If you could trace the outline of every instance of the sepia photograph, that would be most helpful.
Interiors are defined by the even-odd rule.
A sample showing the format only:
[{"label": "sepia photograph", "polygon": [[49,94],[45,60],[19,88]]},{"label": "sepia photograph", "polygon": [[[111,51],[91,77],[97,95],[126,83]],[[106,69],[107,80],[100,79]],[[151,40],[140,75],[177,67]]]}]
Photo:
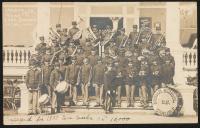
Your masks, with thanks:
[{"label": "sepia photograph", "polygon": [[2,44],[3,66],[3,125],[42,125],[101,124],[165,124],[198,123],[198,76],[197,15],[197,2],[160,2],[155,2],[2,2],[2,34],[3,40]]}]

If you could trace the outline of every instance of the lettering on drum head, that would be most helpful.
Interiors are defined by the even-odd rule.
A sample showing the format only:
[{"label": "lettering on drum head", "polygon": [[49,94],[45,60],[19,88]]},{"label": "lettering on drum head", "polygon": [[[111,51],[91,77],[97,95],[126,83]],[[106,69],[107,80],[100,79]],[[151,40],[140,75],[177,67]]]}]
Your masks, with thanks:
[{"label": "lettering on drum head", "polygon": [[179,106],[178,103],[179,105],[179,99],[178,95],[179,96],[177,92],[176,91],[169,88],[160,88],[162,89],[158,89],[154,94],[152,100],[153,107],[155,111],[156,114],[164,116],[170,116],[174,115],[174,114],[177,110]]}]

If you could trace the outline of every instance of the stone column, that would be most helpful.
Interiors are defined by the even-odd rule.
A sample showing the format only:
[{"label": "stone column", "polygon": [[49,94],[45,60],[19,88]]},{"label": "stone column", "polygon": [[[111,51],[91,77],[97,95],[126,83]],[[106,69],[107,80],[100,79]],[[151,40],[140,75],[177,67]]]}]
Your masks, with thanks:
[{"label": "stone column", "polygon": [[36,33],[36,37],[34,46],[38,45],[36,44],[39,43],[39,36],[43,36],[48,37],[50,25],[50,3],[48,2],[38,2],[37,5],[37,20]]},{"label": "stone column", "polygon": [[24,82],[23,84],[19,84],[18,86],[20,89],[21,96],[20,97],[20,108],[18,109],[18,113],[21,114],[28,114],[29,110],[29,98],[28,100],[29,96],[29,93],[27,88]]},{"label": "stone column", "polygon": [[183,53],[183,49],[180,43],[180,20],[179,3],[177,2],[167,2],[166,7],[166,35],[167,47],[169,47],[173,56],[174,56],[175,62],[175,74],[174,79],[175,83],[184,84],[184,79],[181,74],[183,74],[183,69],[182,71],[183,65],[182,57]]},{"label": "stone column", "polygon": [[179,2],[167,2],[166,7],[166,35],[167,47],[169,47],[171,51],[172,56],[174,56],[175,62],[175,72],[174,81],[177,86],[176,89],[177,90],[181,93],[183,100],[183,108],[182,108],[184,116],[185,115],[195,115],[195,113],[193,109],[193,95],[194,87],[186,85],[185,81],[186,77],[185,79],[183,68],[184,64],[182,58],[183,60],[183,54],[184,50],[180,42],[180,17]]}]

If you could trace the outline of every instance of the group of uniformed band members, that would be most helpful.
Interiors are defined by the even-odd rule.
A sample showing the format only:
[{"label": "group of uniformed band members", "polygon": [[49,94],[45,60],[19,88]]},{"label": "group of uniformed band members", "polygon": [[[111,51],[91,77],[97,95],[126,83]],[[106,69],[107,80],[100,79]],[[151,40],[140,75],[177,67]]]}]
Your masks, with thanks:
[{"label": "group of uniformed band members", "polygon": [[79,42],[81,37],[75,40],[72,37],[80,30],[77,26],[77,24],[74,20],[72,23],[72,28],[68,30],[66,27],[62,31],[60,23],[56,25],[56,34],[55,38],[52,38],[52,45],[48,45],[45,41],[44,36],[40,37],[40,43],[36,46],[35,51],[37,53],[32,54],[29,63],[30,68],[27,73],[26,80],[26,84],[30,94],[30,103],[32,111],[29,114],[36,114],[41,112],[38,106],[38,100],[39,94],[48,93],[50,97],[51,111],[52,114],[61,112],[61,107],[65,101],[65,94],[60,94],[55,91],[55,88],[60,81],[65,81],[70,84],[70,89],[67,91],[72,98],[70,100],[70,105],[77,105],[77,87],[81,85],[81,91],[83,98],[83,105],[85,106],[89,105],[89,87],[91,86],[95,87],[96,106],[102,106],[106,112],[112,112],[112,107],[114,106],[121,107],[121,91],[123,86],[125,86],[127,101],[127,107],[133,107],[135,100],[135,93],[136,88],[139,88],[139,94],[141,105],[141,107],[148,108],[148,100],[158,88],[160,88],[168,84],[174,84],[173,80],[175,64],[174,59],[170,53],[170,49],[166,47],[166,43],[164,35],[161,32],[160,26],[155,26],[155,32],[152,32],[149,28],[141,27],[138,32],[138,25],[133,25],[133,30],[126,36],[124,28],[117,30],[107,45],[105,45],[104,56],[98,56],[98,48],[94,46],[97,42],[103,40],[104,37],[112,33],[111,26],[107,26],[105,30],[98,30],[97,26],[92,26],[92,30],[96,37],[96,41],[88,36],[84,42]]}]

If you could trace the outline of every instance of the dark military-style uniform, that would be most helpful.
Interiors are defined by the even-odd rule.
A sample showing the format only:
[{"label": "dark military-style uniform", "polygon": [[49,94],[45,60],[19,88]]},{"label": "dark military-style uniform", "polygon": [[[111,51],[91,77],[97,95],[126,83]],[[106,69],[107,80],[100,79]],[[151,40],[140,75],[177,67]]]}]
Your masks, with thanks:
[{"label": "dark military-style uniform", "polygon": [[116,89],[115,85],[116,73],[115,71],[111,69],[111,70],[105,72],[104,75],[104,83],[105,97],[104,108],[106,112],[110,112],[112,111],[112,107],[115,106],[115,87]]},{"label": "dark military-style uniform", "polygon": [[90,55],[89,57],[88,55],[89,61],[91,66],[94,67],[95,64],[96,66],[97,62],[98,55]]},{"label": "dark military-style uniform", "polygon": [[[92,80],[93,84],[95,87],[96,97],[98,107],[100,105],[102,105],[103,101],[103,84],[104,84],[103,82],[104,78],[104,74],[106,70],[106,69],[105,65],[99,62],[95,65],[94,65],[93,69],[93,73],[92,77],[93,75],[92,79],[93,78]],[[101,61],[100,59],[97,61]]]},{"label": "dark military-style uniform", "polygon": [[[62,99],[60,98],[61,96],[62,95],[56,92],[55,91],[56,86],[58,85],[60,81],[62,76],[60,71],[58,70],[60,69],[55,69],[51,72],[50,79],[51,95],[51,113],[53,114],[55,113],[56,103],[57,105],[57,112],[60,112],[61,104],[62,106],[63,101],[61,101]],[[57,63],[54,65],[59,67],[59,63]]]},{"label": "dark military-style uniform", "polygon": [[[73,36],[79,31],[81,30],[75,26],[71,28],[70,28],[68,33],[68,37],[70,40],[69,39],[70,42],[75,44],[76,45],[80,45],[80,40],[79,39],[75,40],[73,40]],[[78,24],[74,21],[73,20],[72,25],[76,25]]]},{"label": "dark military-style uniform", "polygon": [[[77,85],[76,85],[78,81],[77,80],[78,78],[79,66],[74,63],[71,64],[66,67],[65,80],[66,82],[70,84],[71,88],[70,87],[71,91],[71,94],[69,95],[71,95],[73,99],[72,99],[75,104],[76,104],[77,100]],[[75,60],[75,58],[71,58],[74,60]]]},{"label": "dark military-style uniform", "polygon": [[161,67],[157,61],[155,60],[154,64],[151,65],[150,68],[151,73],[152,77],[152,87],[154,91],[155,92],[161,85],[161,76],[160,78],[161,72]]},{"label": "dark military-style uniform", "polygon": [[115,71],[117,75],[116,76],[115,82],[117,95],[117,102],[118,106],[121,106],[121,89],[124,84],[125,70],[125,68],[120,65],[115,65],[114,67],[114,71]]},{"label": "dark military-style uniform", "polygon": [[89,95],[88,93],[89,89],[88,87],[90,86],[91,82],[92,74],[92,70],[90,64],[84,64],[81,66],[80,73],[81,84],[82,88],[81,86],[83,97],[83,105],[86,105],[88,102]]},{"label": "dark military-style uniform", "polygon": [[29,90],[29,110],[30,108],[32,112],[29,114],[34,114],[39,113],[38,94],[39,96],[38,91],[39,88],[38,88],[41,83],[41,72],[36,68],[31,68],[33,69],[29,69],[27,72],[26,77],[26,85]]},{"label": "dark military-style uniform", "polygon": [[42,86],[43,84],[41,91],[42,95],[44,93],[49,93],[47,94],[51,95],[50,87],[50,83],[48,82],[50,82],[50,78],[51,72],[53,69],[53,67],[49,65],[44,65],[41,67],[42,75]]},{"label": "dark military-style uniform", "polygon": [[144,60],[142,60],[140,67],[139,76],[140,80],[140,84],[142,92],[142,96],[143,102],[141,103],[145,106],[143,107],[147,107],[147,94],[146,90],[148,82],[147,79],[148,81],[147,77],[148,79],[149,71],[149,66],[146,59]]},{"label": "dark military-style uniform", "polygon": [[38,51],[38,53],[44,55],[46,52],[46,43],[39,43],[35,48],[36,51]]},{"label": "dark military-style uniform", "polygon": [[132,61],[130,62],[134,65],[130,67],[131,66],[127,66],[126,68],[125,79],[126,97],[127,95],[127,106],[129,107],[133,107],[134,105],[134,98],[135,90],[135,86],[138,86],[138,82],[137,84],[139,78],[138,75],[140,68],[139,70],[139,66],[137,62]]},{"label": "dark military-style uniform", "polygon": [[165,56],[161,58],[162,60],[162,74],[161,79],[162,77],[162,83],[167,84],[174,84],[173,81],[174,71],[175,67],[175,63],[174,58],[170,55],[166,56],[168,55]]}]

